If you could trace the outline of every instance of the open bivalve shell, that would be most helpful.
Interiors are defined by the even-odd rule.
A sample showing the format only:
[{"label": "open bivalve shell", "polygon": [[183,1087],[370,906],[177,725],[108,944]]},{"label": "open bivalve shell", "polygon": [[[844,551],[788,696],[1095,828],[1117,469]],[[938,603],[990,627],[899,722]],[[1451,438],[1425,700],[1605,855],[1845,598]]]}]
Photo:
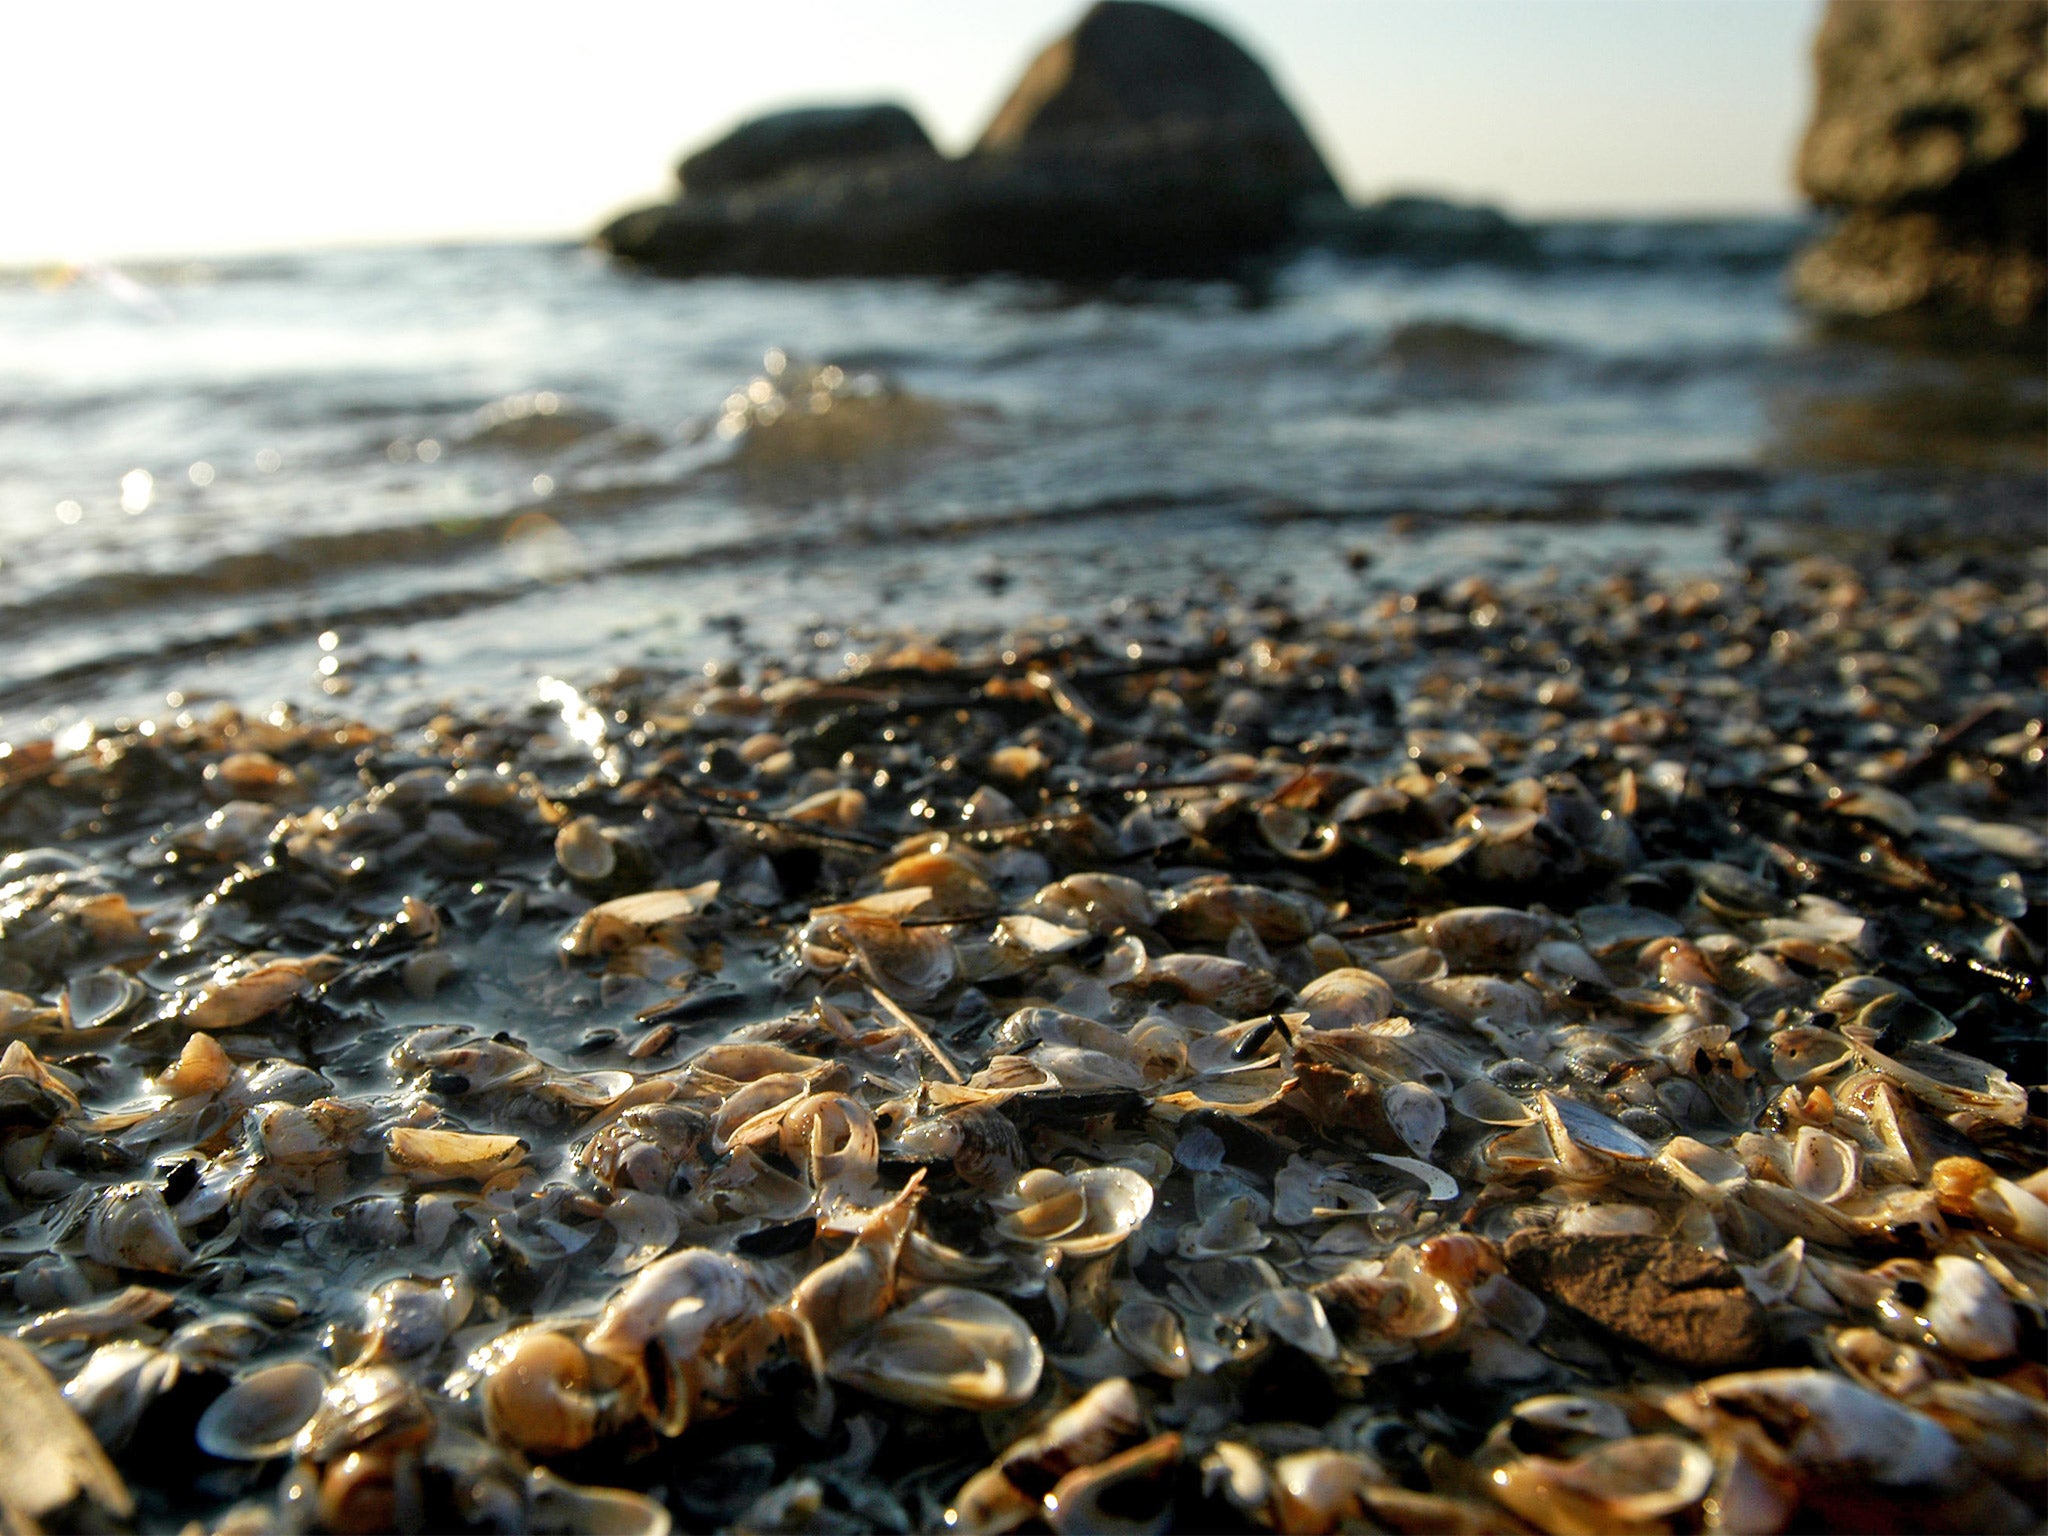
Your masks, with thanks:
[{"label": "open bivalve shell", "polygon": [[1044,1363],[1043,1349],[1025,1321],[1004,1303],[981,1292],[940,1285],[888,1314],[833,1354],[826,1365],[831,1378],[892,1401],[924,1408],[953,1408],[981,1412],[1018,1406],[1036,1391]]}]

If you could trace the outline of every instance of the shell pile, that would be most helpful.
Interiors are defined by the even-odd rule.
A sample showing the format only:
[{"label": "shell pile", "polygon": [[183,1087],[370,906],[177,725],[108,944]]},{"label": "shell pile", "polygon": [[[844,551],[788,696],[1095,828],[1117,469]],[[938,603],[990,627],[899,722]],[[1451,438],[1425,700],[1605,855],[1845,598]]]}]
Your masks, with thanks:
[{"label": "shell pile", "polygon": [[2048,898],[2048,586],[2019,572],[1762,557],[1722,580],[1468,581],[1338,614],[1228,598],[1119,612],[1095,631],[833,643],[833,672],[770,659],[689,676],[624,673],[584,691],[550,678],[528,714],[415,718],[398,729],[219,709],[11,744],[0,764],[0,1215],[13,1377],[0,1427],[69,1447],[77,1475],[40,1483],[0,1456],[0,1496],[33,1519],[211,1530],[1288,1531],[2034,1530],[2048,1512],[2048,1207],[2041,915]]}]

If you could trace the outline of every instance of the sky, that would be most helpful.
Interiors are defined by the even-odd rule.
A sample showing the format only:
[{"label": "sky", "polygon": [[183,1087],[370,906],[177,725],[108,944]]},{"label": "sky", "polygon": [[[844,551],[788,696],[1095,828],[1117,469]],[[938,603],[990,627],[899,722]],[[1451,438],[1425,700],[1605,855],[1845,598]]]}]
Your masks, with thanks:
[{"label": "sky", "polygon": [[[1070,25],[1081,0],[778,0],[768,5],[589,0],[576,8],[518,0],[354,0],[347,6],[231,0],[103,0],[18,7],[9,13],[10,77],[0,96],[0,262],[72,261],[451,238],[583,234],[617,209],[664,195],[678,154],[753,111],[792,103],[893,98],[912,106],[944,149],[966,148],[1037,48]],[[1354,198],[1414,190],[1494,203],[1523,214],[1771,212],[1795,207],[1788,168],[1810,99],[1808,52],[1819,0],[1197,0],[1188,7],[1230,31],[1270,68]]]}]

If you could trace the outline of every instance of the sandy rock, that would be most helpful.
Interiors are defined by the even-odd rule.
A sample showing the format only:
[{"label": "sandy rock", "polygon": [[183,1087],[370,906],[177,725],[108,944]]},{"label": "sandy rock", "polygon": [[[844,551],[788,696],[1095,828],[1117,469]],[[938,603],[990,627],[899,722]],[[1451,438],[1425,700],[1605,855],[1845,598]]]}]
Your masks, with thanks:
[{"label": "sandy rock", "polygon": [[1728,1370],[1757,1361],[1768,1345],[1764,1314],[1728,1261],[1663,1237],[1558,1235],[1547,1231],[1522,1231],[1509,1240],[1505,1255],[1515,1279],[1654,1355],[1695,1370]]},{"label": "sandy rock", "polygon": [[1794,287],[1805,302],[1828,313],[1865,318],[1910,313],[1971,317],[2010,326],[2039,321],[2048,300],[2048,28],[2048,4],[2038,0],[1831,0],[1814,47],[1818,97],[1797,165],[1801,188],[1821,207],[1842,212],[1840,223],[1795,264]]}]

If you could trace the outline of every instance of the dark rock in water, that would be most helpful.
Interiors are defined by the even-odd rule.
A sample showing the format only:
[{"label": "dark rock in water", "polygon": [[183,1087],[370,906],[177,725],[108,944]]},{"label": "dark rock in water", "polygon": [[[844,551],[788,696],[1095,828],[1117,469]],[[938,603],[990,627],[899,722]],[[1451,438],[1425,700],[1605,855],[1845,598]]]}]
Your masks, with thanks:
[{"label": "dark rock in water", "polygon": [[[1015,273],[1086,280],[1121,276],[1228,276],[1295,239],[1303,200],[1337,198],[1337,185],[1304,130],[1261,67],[1227,37],[1188,15],[1137,0],[1105,0],[1032,63],[970,156],[945,162],[914,146],[847,157],[788,151],[738,163],[776,165],[774,173],[734,182],[715,159],[708,186],[696,155],[684,162],[685,195],[673,204],[628,213],[599,232],[598,241],[617,254],[670,274],[738,272],[788,276]],[[785,141],[833,143],[805,127]]]},{"label": "dark rock in water", "polygon": [[2038,0],[1831,0],[1814,48],[1819,95],[1798,163],[1801,186],[1816,203],[1844,215],[1832,231],[1798,258],[1793,283],[1800,298],[1820,311],[1846,317],[1918,316],[2038,325],[2048,304],[2048,4]]},{"label": "dark rock in water", "polygon": [[676,172],[685,194],[722,192],[771,181],[790,173],[843,168],[847,162],[890,155],[936,163],[941,157],[921,124],[908,110],[893,103],[798,109],[769,114],[745,121],[724,137],[684,158]]},{"label": "dark rock in water", "polygon": [[1701,1371],[1727,1371],[1756,1362],[1765,1352],[1769,1338],[1764,1313],[1729,1262],[1678,1241],[1646,1235],[1610,1236],[1556,1234],[1549,1231],[1522,1231],[1510,1239],[1505,1254],[1515,1279],[1659,1358]]}]

